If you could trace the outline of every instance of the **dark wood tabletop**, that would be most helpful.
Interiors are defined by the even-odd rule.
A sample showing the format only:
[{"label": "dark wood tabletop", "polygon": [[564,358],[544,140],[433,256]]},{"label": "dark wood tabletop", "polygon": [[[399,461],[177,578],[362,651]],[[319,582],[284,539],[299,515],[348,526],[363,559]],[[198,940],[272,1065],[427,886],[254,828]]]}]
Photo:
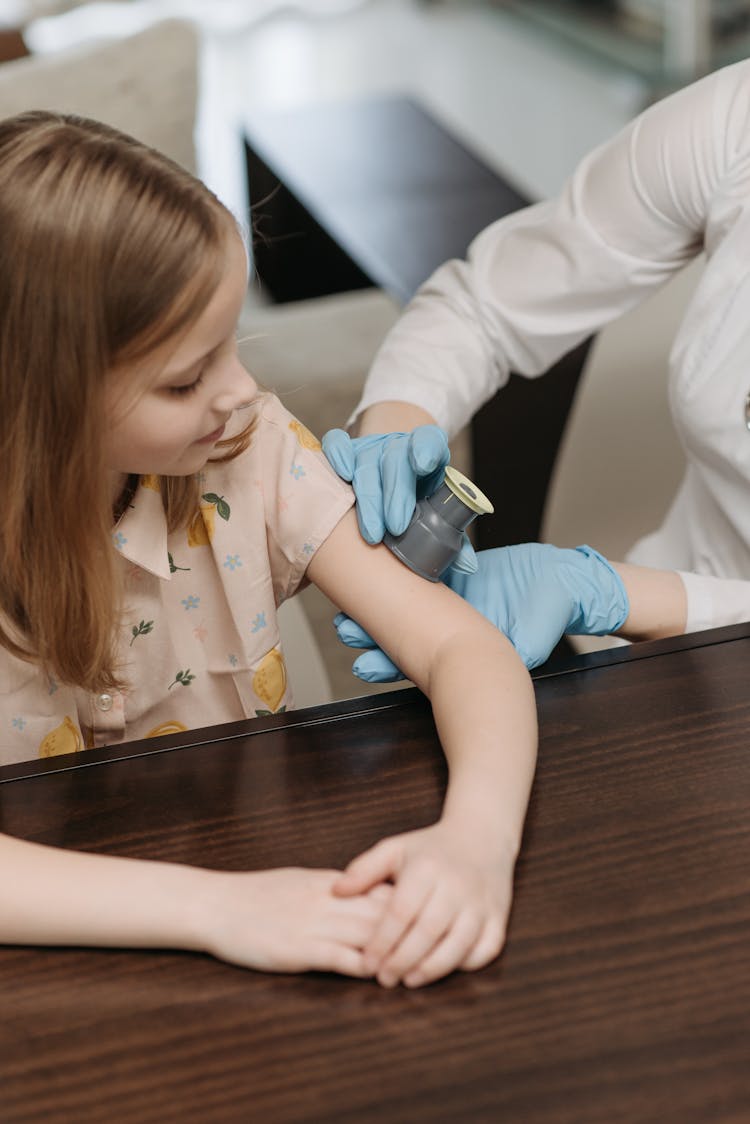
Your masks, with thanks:
[{"label": "dark wood tabletop", "polygon": [[[584,658],[535,679],[541,727],[540,758],[516,880],[516,895],[506,950],[500,960],[476,974],[458,974],[421,991],[384,991],[375,984],[326,975],[271,976],[231,967],[201,955],[169,952],[6,948],[0,951],[0,1118],[4,1123],[47,1121],[184,1122],[498,1121],[585,1124],[742,1122],[750,1119],[750,691],[750,625]],[[289,864],[338,866],[385,834],[429,823],[439,811],[446,775],[428,705],[414,689],[0,771],[0,830],[58,846],[237,869]]]}]

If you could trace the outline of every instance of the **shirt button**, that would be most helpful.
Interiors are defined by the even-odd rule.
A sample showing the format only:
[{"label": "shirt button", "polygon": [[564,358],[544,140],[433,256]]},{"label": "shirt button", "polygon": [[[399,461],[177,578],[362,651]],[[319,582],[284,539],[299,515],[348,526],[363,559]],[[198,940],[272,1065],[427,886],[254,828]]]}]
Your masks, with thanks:
[{"label": "shirt button", "polygon": [[97,696],[95,701],[98,709],[104,712],[109,711],[113,705],[113,698],[111,694],[107,693],[102,693]]}]

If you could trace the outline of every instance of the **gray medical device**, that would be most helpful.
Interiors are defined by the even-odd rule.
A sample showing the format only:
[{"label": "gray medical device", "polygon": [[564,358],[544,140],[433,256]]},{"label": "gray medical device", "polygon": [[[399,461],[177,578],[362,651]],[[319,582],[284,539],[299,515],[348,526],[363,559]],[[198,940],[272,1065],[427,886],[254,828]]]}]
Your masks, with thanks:
[{"label": "gray medical device", "polygon": [[382,540],[396,556],[414,572],[431,581],[437,582],[455,559],[460,551],[464,531],[477,515],[493,513],[494,509],[490,501],[469,479],[449,465],[443,482],[433,494],[418,501],[410,523],[403,535],[394,536],[387,532]]}]

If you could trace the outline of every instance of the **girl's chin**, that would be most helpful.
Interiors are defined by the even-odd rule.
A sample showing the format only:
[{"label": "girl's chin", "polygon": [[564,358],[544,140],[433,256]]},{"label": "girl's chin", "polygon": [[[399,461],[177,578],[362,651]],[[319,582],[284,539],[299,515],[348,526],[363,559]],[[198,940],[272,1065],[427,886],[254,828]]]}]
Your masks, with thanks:
[{"label": "girl's chin", "polygon": [[206,448],[191,448],[190,452],[182,456],[178,462],[166,465],[143,467],[135,467],[125,471],[114,471],[113,476],[119,484],[118,491],[125,485],[129,476],[136,475],[142,477],[188,477],[194,475],[206,465],[212,452],[212,447]]}]

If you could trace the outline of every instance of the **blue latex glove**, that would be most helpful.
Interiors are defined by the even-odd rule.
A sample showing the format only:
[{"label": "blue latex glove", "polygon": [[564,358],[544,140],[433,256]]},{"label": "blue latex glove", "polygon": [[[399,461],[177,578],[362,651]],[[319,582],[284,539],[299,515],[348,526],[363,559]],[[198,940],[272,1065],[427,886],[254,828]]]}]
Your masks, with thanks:
[{"label": "blue latex glove", "polygon": [[[629,602],[622,580],[607,560],[588,545],[566,550],[543,544],[533,543],[478,552],[478,569],[475,574],[448,573],[443,582],[462,596],[509,638],[529,669],[545,662],[563,634],[603,635],[617,632],[629,615]],[[387,682],[402,678],[402,674],[360,626],[343,614],[338,614],[334,622],[339,638],[349,646],[369,649],[354,662],[353,673],[367,682]]]},{"label": "blue latex glove", "polygon": [[[361,535],[371,544],[381,542],[386,529],[396,536],[402,534],[410,522],[417,499],[434,492],[442,481],[450,456],[446,435],[438,426],[420,426],[410,433],[395,433],[352,438],[342,430],[334,429],[325,434],[322,441],[323,451],[337,474],[353,485],[357,500],[357,513]],[[477,567],[475,552],[464,535],[464,544],[452,568],[461,572],[474,573]]]}]

